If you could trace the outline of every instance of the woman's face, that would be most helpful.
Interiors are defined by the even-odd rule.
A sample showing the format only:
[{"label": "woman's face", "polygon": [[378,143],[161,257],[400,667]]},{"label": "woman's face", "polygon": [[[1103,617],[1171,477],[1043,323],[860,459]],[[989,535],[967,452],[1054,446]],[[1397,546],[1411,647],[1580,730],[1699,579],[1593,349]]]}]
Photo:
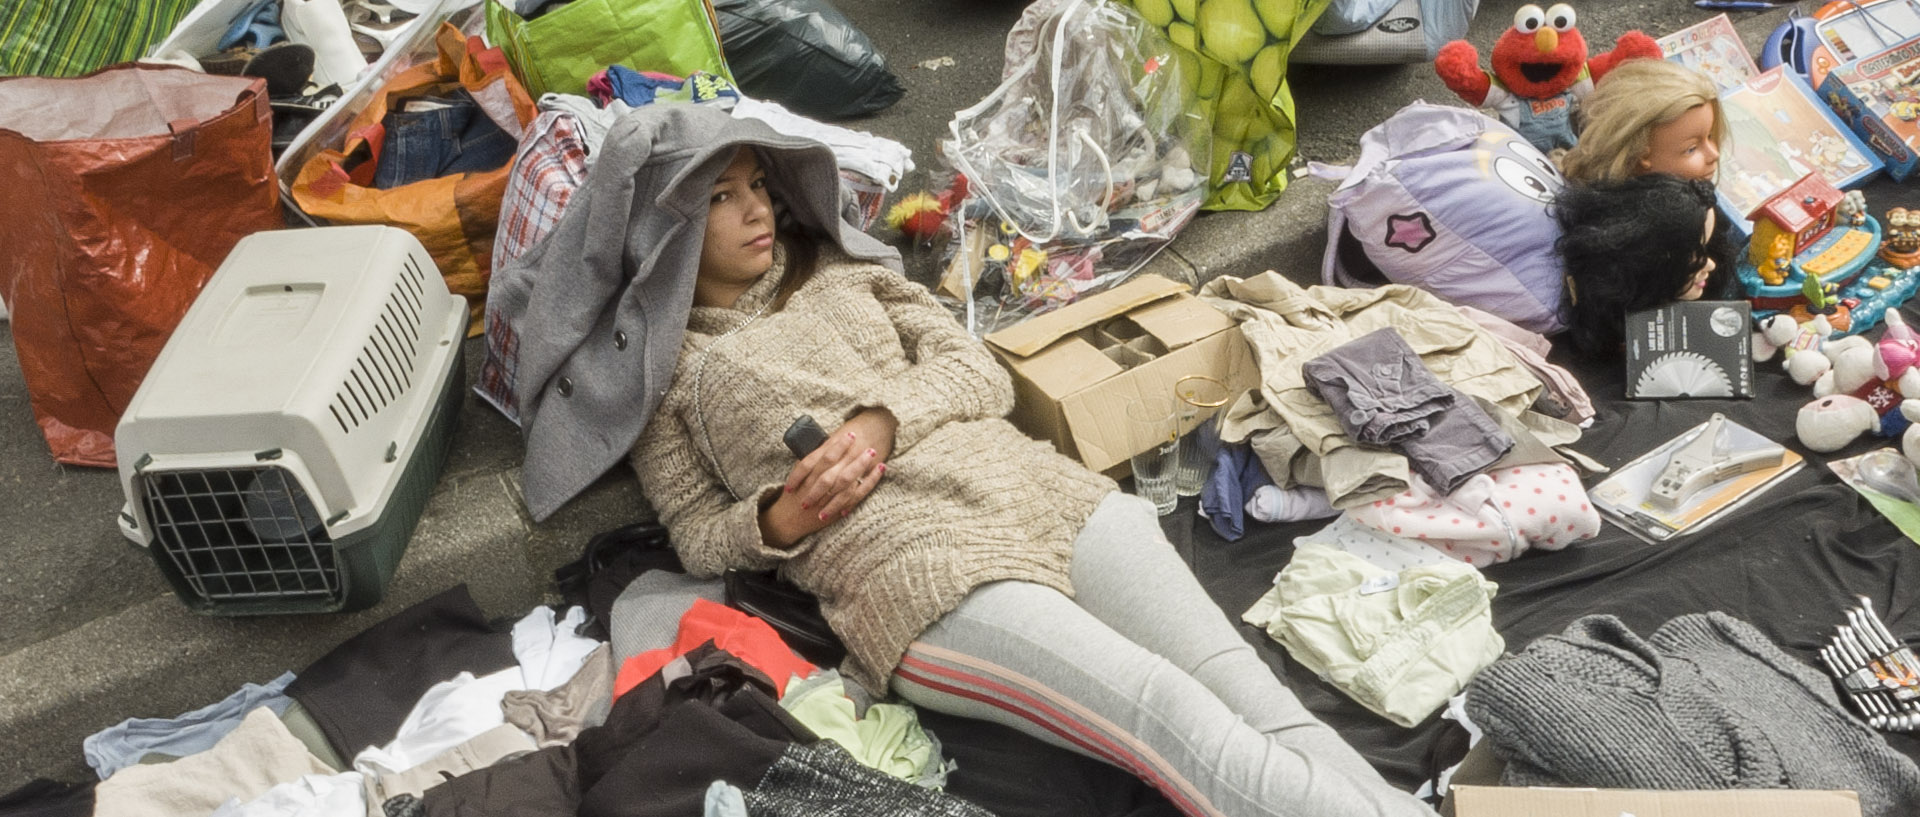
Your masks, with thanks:
[{"label": "woman's face", "polygon": [[1713,182],[1717,171],[1718,147],[1712,138],[1714,112],[1711,106],[1701,103],[1670,122],[1654,125],[1649,135],[1649,150],[1639,163],[1641,173],[1665,173],[1683,178]]},{"label": "woman's face", "polygon": [[768,270],[773,262],[774,220],[765,174],[760,168],[754,151],[742,147],[713,185],[698,272],[698,284],[721,290],[744,290]]},{"label": "woman's face", "polygon": [[1715,209],[1708,208],[1700,243],[1701,247],[1699,254],[1701,264],[1688,281],[1685,287],[1677,296],[1679,300],[1691,301],[1700,299],[1705,293],[1709,277],[1717,267],[1708,250],[1716,218]]}]

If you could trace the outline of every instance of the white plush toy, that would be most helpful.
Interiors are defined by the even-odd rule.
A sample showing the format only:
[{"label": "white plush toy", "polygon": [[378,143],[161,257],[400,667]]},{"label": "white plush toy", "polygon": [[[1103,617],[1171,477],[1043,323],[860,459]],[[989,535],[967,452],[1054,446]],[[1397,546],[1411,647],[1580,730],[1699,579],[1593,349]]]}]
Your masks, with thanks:
[{"label": "white plush toy", "polygon": [[1838,394],[1818,399],[1801,408],[1796,417],[1796,435],[1803,444],[1815,452],[1830,453],[1845,447],[1862,434],[1871,433],[1878,434],[1881,428],[1880,416],[1870,404],[1859,398],[1850,395]]},{"label": "white plush toy", "polygon": [[1753,335],[1751,357],[1756,362],[1765,362],[1772,359],[1785,346],[1795,338],[1799,330],[1791,317],[1783,313],[1779,313],[1761,320]]},{"label": "white plush toy", "polygon": [[1763,321],[1753,340],[1753,357],[1756,362],[1763,362],[1772,358],[1776,352],[1783,355],[1783,367],[1791,379],[1802,385],[1814,385],[1832,370],[1832,360],[1824,351],[1833,330],[1825,316],[1817,315],[1807,322],[1796,325],[1790,317],[1783,314],[1773,316]]},{"label": "white plush toy", "polygon": [[[1811,382],[1818,399],[1802,408],[1796,416],[1796,436],[1810,449],[1824,454],[1842,449],[1863,434],[1901,434],[1903,454],[1920,466],[1920,425],[1908,425],[1903,432],[1883,422],[1883,417],[1895,411],[1910,424],[1920,421],[1920,400],[1906,400],[1903,395],[1920,391],[1920,335],[1906,325],[1897,311],[1888,311],[1886,332],[1877,344],[1856,335],[1794,352],[1794,344],[1801,342],[1799,335],[1783,347],[1790,351],[1786,362],[1791,376],[1795,359],[1818,355],[1821,371]],[[1796,382],[1808,383],[1795,374]]]},{"label": "white plush toy", "polygon": [[[1907,460],[1916,464],[1916,467],[1920,467],[1920,418],[1909,416],[1909,421],[1914,421],[1902,435],[1901,450]],[[1908,413],[1903,403],[1903,414]]]}]

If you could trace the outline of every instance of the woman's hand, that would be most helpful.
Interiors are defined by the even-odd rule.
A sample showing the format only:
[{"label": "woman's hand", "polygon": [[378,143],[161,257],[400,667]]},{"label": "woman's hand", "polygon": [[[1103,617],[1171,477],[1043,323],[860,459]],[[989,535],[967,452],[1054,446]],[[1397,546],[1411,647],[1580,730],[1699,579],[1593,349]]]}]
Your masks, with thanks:
[{"label": "woman's hand", "polygon": [[[897,423],[890,412],[879,408],[869,408],[859,412],[829,434],[827,440],[793,467],[785,484],[786,492],[798,498],[803,509],[812,510],[830,520],[848,510],[869,492],[873,484],[865,477],[890,456]],[[848,492],[864,488],[858,496]]]},{"label": "woman's hand", "polygon": [[856,414],[829,435],[828,440],[793,467],[779,497],[760,512],[763,541],[769,546],[784,549],[850,513],[851,509],[872,492],[886,471],[885,459],[890,456],[897,422],[888,410],[871,407]]}]

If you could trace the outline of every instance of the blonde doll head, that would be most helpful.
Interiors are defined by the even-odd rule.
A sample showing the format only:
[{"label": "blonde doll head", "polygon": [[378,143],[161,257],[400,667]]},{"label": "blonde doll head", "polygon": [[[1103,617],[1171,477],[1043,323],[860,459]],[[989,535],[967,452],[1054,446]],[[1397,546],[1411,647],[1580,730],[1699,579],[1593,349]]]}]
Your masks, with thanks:
[{"label": "blonde doll head", "polygon": [[1705,75],[1675,63],[1657,59],[1633,59],[1616,66],[1581,103],[1583,122],[1578,145],[1563,158],[1563,172],[1572,182],[1616,181],[1649,172],[1661,172],[1712,182],[1716,171],[1719,149],[1724,142],[1726,127],[1715,85]]}]

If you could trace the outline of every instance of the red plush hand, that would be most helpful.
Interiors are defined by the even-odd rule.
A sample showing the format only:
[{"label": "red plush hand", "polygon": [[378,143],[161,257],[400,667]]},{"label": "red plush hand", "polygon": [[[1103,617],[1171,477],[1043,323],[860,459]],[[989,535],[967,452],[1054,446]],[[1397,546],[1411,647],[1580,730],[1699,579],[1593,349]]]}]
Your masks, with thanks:
[{"label": "red plush hand", "polygon": [[1589,58],[1588,65],[1590,77],[1596,83],[1615,67],[1626,60],[1638,58],[1651,58],[1658,59],[1663,57],[1662,49],[1653,38],[1637,30],[1629,30],[1618,38],[1613,49],[1608,52]]},{"label": "red plush hand", "polygon": [[1490,81],[1487,74],[1480,66],[1477,51],[1472,44],[1463,40],[1455,40],[1444,45],[1434,60],[1436,73],[1445,85],[1463,100],[1476,107],[1483,104],[1490,87]]}]

